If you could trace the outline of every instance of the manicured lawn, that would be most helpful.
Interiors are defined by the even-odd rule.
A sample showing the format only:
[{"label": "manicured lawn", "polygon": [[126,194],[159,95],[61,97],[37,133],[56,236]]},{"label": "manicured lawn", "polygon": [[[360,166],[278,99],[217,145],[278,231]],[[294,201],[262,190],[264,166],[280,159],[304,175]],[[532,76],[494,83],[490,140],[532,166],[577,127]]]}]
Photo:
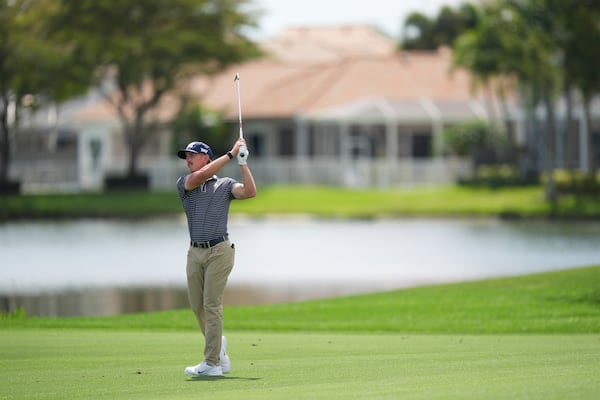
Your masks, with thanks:
[{"label": "manicured lawn", "polygon": [[30,318],[17,313],[0,317],[0,399],[185,399],[198,397],[210,399],[373,399],[596,399],[600,386],[600,266],[516,277],[409,289],[369,295],[277,305],[227,307],[225,311],[226,329],[233,366],[232,373],[224,377],[192,380],[183,375],[183,367],[200,362],[203,341],[189,310],[185,310],[91,318]]},{"label": "manicured lawn", "polygon": [[600,388],[600,335],[430,335],[350,333],[287,333],[233,331],[229,333],[230,350],[233,366],[232,373],[221,378],[190,379],[182,373],[184,366],[198,362],[201,343],[198,334],[190,332],[35,329],[2,331],[0,370],[0,399],[188,399],[192,398],[215,399],[520,399],[595,399]]},{"label": "manicured lawn", "polygon": [[[543,189],[537,186],[498,189],[472,188],[455,186],[427,188],[393,189],[380,190],[376,189],[357,190],[329,187],[276,186],[260,188],[257,197],[249,201],[233,202],[231,212],[248,214],[254,216],[271,215],[308,214],[323,217],[346,218],[398,217],[417,216],[502,216],[539,217],[548,216],[551,212],[550,204],[544,200]],[[0,197],[0,220],[42,218],[71,218],[92,217],[139,218],[168,215],[182,215],[182,209],[175,190],[171,192],[129,192],[35,195]],[[600,218],[600,202],[590,198],[577,201],[571,196],[561,198],[555,213],[559,217]]]},{"label": "manicured lawn", "polygon": [[464,216],[517,214],[522,216],[543,215],[549,211],[548,205],[543,199],[543,193],[538,187],[510,188],[501,190],[481,189],[451,186],[449,187],[415,188],[409,189],[359,190],[319,187],[276,187],[263,189],[256,201],[235,203],[235,210],[252,214],[274,214],[302,213],[327,217],[359,217],[390,216],[394,217],[423,215],[430,216]]},{"label": "manicured lawn", "polygon": [[[256,306],[228,306],[224,311],[226,330],[354,332],[387,332],[441,334],[516,334],[529,333],[552,334],[600,334],[600,266],[594,266],[515,277],[489,279],[480,281],[428,286],[371,294],[284,304],[272,304]],[[196,331],[196,324],[190,310],[177,310],[93,318],[13,318],[0,320],[0,326],[30,328],[162,329],[167,330]]]}]

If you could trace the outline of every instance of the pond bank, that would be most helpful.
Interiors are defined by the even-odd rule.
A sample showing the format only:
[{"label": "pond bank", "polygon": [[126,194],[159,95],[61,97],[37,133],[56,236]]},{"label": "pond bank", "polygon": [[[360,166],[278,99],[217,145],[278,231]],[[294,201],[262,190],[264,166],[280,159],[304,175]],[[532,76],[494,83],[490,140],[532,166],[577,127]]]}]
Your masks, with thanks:
[{"label": "pond bank", "polygon": [[[287,215],[306,214],[323,218],[341,218],[366,219],[382,217],[450,217],[483,216],[512,219],[525,218],[584,219],[600,219],[600,200],[592,198],[575,199],[572,195],[561,198],[555,211],[544,199],[543,190],[537,186],[496,189],[470,188],[458,186],[427,188],[400,188],[383,190],[375,189],[356,190],[328,187],[277,187],[259,188],[258,196],[250,201],[232,202],[231,213],[256,217],[272,215]],[[0,221],[29,220],[64,220],[84,218],[102,218],[135,220],[156,217],[182,215],[182,207],[175,192],[134,192],[7,196],[0,197]]]},{"label": "pond bank", "polygon": [[[502,221],[487,218],[453,219],[349,220],[345,219],[327,220],[311,218],[276,219],[236,218],[230,220],[230,238],[236,245],[236,263],[229,280],[231,291],[226,300],[236,304],[294,301],[440,283],[524,274],[590,265],[600,264],[600,223],[532,221]],[[64,222],[25,222],[0,224],[0,296],[10,296],[30,295],[32,304],[87,304],[91,307],[106,299],[108,312],[128,312],[131,304],[152,304],[156,307],[187,307],[187,299],[177,291],[185,287],[185,256],[189,243],[185,218],[134,221],[81,220]],[[39,300],[35,294],[51,293],[54,297]]]}]

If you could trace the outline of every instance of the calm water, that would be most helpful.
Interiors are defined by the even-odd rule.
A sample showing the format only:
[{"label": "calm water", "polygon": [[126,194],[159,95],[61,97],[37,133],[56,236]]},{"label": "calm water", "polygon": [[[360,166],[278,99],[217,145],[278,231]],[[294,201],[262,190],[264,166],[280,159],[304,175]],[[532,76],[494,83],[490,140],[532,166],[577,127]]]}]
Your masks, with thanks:
[{"label": "calm water", "polygon": [[[523,274],[595,264],[600,264],[600,223],[574,223],[538,221],[501,221],[489,219],[446,220],[428,219],[365,221],[347,221],[300,219],[237,219],[230,220],[230,236],[236,244],[236,263],[228,285],[249,302],[292,300],[321,296],[345,294],[434,283]],[[53,223],[10,223],[0,225],[0,294],[13,296],[42,292],[88,291],[88,299],[95,288],[185,287],[185,259],[188,237],[185,221],[180,218],[139,222],[124,222],[93,220]],[[144,301],[144,294],[134,294],[135,301]],[[244,302],[232,292],[230,301]]]}]

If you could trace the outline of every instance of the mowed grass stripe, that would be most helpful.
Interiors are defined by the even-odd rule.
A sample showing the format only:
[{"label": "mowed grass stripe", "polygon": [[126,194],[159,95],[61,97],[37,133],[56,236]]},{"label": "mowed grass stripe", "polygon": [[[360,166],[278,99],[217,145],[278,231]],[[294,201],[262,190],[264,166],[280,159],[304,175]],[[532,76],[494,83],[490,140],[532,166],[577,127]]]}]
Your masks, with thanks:
[{"label": "mowed grass stripe", "polygon": [[[600,214],[600,202],[593,198],[582,198],[576,199],[572,196],[561,196],[555,210],[544,199],[544,190],[543,186],[509,187],[499,189],[452,186],[393,189],[351,189],[322,186],[269,186],[259,188],[257,197],[251,201],[232,202],[231,213],[259,216],[304,214],[330,218],[370,218],[396,216],[469,216],[486,215],[490,216],[507,215],[529,217],[548,216],[551,212],[554,216],[598,218]],[[11,196],[0,197],[0,219],[63,218],[90,217],[146,218],[154,216],[181,215],[183,212],[174,185],[173,190],[162,192],[130,191],[103,193],[51,194]]]},{"label": "mowed grass stripe", "polygon": [[190,380],[183,373],[183,367],[200,362],[203,342],[189,310],[90,318],[29,318],[18,315],[4,316],[0,321],[0,399],[185,399],[199,397],[214,399],[312,399],[316,398],[339,399],[507,399],[595,399],[600,389],[600,343],[599,266],[525,276],[401,290],[376,294],[290,304],[247,307],[229,307],[226,311],[226,328],[233,365],[232,373],[223,378]]},{"label": "mowed grass stripe", "polygon": [[270,305],[259,307],[235,307],[226,310],[227,324],[232,329],[252,329],[330,331],[383,331],[436,333],[600,333],[600,267],[596,266],[522,276],[413,288],[380,293],[290,304]]},{"label": "mowed grass stripe", "polygon": [[228,336],[233,365],[232,373],[222,378],[190,379],[183,374],[183,367],[198,361],[201,351],[201,341],[197,333],[189,332],[39,329],[3,330],[0,345],[0,376],[3,383],[0,387],[1,399],[186,399],[199,397],[214,399],[280,399],[284,398],[305,399],[323,398],[332,399],[394,399],[399,398],[422,399],[521,399],[594,399],[600,387],[600,335],[422,335],[351,333],[230,332]]},{"label": "mowed grass stripe", "polygon": [[[252,306],[229,306],[225,308],[225,330],[238,330],[370,332],[491,334],[508,333],[600,333],[600,265],[530,275],[398,290],[380,293],[295,303]],[[179,310],[93,318],[0,318],[0,327],[32,327],[130,329],[197,330],[196,322],[190,310]]]}]

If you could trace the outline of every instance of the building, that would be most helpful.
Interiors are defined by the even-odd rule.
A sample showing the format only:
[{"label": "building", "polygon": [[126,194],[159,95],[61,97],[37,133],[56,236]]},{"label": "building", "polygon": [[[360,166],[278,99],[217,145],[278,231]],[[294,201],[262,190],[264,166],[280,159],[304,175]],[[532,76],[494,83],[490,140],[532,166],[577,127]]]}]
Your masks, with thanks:
[{"label": "building", "polygon": [[[499,116],[494,98],[486,93],[475,94],[468,72],[451,69],[451,52],[447,49],[429,52],[397,52],[395,41],[366,24],[317,28],[289,28],[278,37],[260,44],[270,53],[269,57],[229,68],[213,78],[199,77],[191,81],[188,88],[193,97],[209,108],[223,111],[235,127],[231,137],[237,136],[238,105],[234,75],[239,72],[244,133],[249,145],[254,175],[261,184],[282,183],[324,184],[350,186],[408,186],[452,183],[457,177],[470,173],[471,167],[469,161],[444,158],[439,150],[444,129],[453,124],[475,119],[489,120]],[[70,111],[59,117],[60,132],[76,132],[76,160],[70,160],[77,180],[71,185],[80,189],[101,189],[105,175],[125,171],[127,156],[117,115],[94,93],[83,99],[77,99],[67,105]],[[140,168],[150,173],[152,188],[171,188],[177,176],[186,170],[170,148],[170,132],[166,129],[153,137],[140,155]],[[176,113],[175,99],[166,97],[157,117],[165,122]],[[39,182],[25,180],[24,186],[35,187]],[[52,162],[43,167],[50,171]],[[235,174],[235,170],[223,172]]]},{"label": "building", "polygon": [[325,28],[292,28],[263,46],[273,54],[272,58],[254,61],[230,68],[211,81],[199,77],[190,87],[194,95],[213,107],[224,110],[230,120],[237,119],[237,100],[233,84],[235,73],[240,73],[244,133],[252,151],[253,169],[263,177],[262,182],[294,182],[342,185],[370,185],[381,186],[449,183],[471,171],[468,161],[444,159],[438,151],[444,127],[472,119],[489,119],[493,113],[485,96],[474,96],[469,75],[463,71],[451,71],[451,52],[447,49],[431,52],[397,52],[395,41],[370,27],[360,25]]}]

